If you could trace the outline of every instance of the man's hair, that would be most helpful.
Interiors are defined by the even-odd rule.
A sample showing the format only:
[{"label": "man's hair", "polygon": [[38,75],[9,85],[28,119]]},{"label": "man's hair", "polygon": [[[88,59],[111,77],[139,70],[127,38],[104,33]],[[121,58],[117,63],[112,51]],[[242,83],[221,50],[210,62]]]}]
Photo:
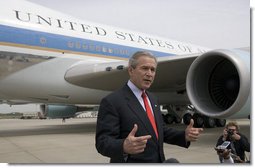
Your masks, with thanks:
[{"label": "man's hair", "polygon": [[229,121],[225,127],[227,130],[229,126],[235,126],[237,131],[239,131],[239,129],[240,129],[238,124],[236,123],[238,122],[232,121],[230,123]]},{"label": "man's hair", "polygon": [[157,65],[157,60],[155,56],[151,53],[147,51],[138,51],[134,53],[129,59],[129,67],[136,68],[136,67],[138,63],[138,61],[137,61],[140,57],[145,56],[151,58],[153,58],[155,61]]}]

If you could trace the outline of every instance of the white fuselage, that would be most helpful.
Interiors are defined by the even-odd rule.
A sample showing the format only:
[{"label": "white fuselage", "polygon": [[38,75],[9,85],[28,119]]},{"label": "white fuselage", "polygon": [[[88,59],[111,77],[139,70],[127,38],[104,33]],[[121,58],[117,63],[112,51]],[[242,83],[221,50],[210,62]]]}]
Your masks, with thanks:
[{"label": "white fuselage", "polygon": [[80,20],[69,16],[29,2],[20,0],[9,0],[7,6],[4,1],[0,2],[1,7],[0,14],[0,30],[1,34],[0,41],[0,49],[1,53],[0,62],[1,66],[0,73],[0,99],[4,102],[12,104],[25,102],[81,104],[96,104],[109,92],[81,87],[70,84],[64,78],[66,71],[74,65],[81,63],[88,65],[95,65],[106,62],[113,62],[127,60],[132,53],[138,50],[148,50],[158,57],[171,56],[186,54],[201,53],[208,50],[207,48],[144,34],[114,27],[102,25]]}]

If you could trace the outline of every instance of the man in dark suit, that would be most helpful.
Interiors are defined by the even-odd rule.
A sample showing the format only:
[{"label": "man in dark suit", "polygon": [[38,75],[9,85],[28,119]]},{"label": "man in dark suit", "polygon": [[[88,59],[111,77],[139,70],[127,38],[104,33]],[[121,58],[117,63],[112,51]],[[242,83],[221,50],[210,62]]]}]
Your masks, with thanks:
[{"label": "man in dark suit", "polygon": [[165,161],[165,158],[163,148],[163,142],[188,148],[190,144],[190,141],[196,141],[203,128],[193,128],[193,120],[191,120],[190,124],[184,131],[180,131],[167,127],[163,122],[157,98],[147,91],[146,91],[152,84],[155,76],[157,65],[157,60],[151,53],[144,51],[138,51],[130,58],[129,63],[128,71],[130,79],[124,87],[114,92],[102,99],[98,113],[96,133],[96,147],[99,153],[110,158],[110,163],[121,163],[125,162],[132,163],[161,163]]}]

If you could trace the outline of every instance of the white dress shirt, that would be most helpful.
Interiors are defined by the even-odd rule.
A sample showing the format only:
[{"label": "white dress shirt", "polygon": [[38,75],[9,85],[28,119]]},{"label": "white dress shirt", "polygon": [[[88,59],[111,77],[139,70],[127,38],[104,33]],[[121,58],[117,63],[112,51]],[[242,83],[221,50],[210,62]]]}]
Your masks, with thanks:
[{"label": "white dress shirt", "polygon": [[[130,80],[129,80],[127,84],[128,86],[132,91],[140,103],[144,109],[146,111],[144,103],[142,96],[141,96],[143,91],[135,86]],[[150,107],[152,110],[153,112],[153,109],[151,105],[151,103],[147,95],[147,99],[149,103]]]}]

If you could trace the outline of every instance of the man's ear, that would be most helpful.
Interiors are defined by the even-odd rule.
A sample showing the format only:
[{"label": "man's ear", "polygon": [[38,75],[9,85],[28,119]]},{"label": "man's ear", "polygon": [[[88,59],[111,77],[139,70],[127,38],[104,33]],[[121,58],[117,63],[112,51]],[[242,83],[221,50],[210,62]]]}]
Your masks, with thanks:
[{"label": "man's ear", "polygon": [[131,75],[133,71],[133,69],[130,65],[128,68],[128,72],[130,76]]}]

